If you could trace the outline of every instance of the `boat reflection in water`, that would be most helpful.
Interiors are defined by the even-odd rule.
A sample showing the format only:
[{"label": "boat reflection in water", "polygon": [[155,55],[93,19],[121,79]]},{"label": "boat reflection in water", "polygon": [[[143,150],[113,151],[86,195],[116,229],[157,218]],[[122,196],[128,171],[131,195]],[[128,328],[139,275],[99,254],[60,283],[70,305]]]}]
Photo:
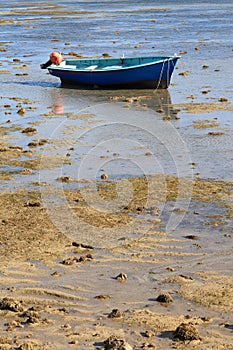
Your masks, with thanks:
[{"label": "boat reflection in water", "polygon": [[169,90],[165,89],[150,90],[146,89],[140,90],[94,90],[63,87],[64,88],[58,88],[51,90],[52,108],[52,112],[55,114],[76,113],[79,111],[87,110],[95,105],[106,104],[110,103],[112,108],[120,103],[124,107],[129,109],[133,108],[140,109],[145,111],[149,109],[153,111],[158,115],[162,116],[163,119],[167,120],[174,119],[178,119],[177,114],[178,110],[173,108]]}]

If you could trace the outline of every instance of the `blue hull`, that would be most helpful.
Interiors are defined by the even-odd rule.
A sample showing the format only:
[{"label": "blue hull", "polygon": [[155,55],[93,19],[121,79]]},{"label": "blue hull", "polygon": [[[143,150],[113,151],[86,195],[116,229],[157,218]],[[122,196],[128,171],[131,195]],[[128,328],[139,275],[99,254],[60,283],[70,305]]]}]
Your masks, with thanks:
[{"label": "blue hull", "polygon": [[60,66],[53,65],[49,66],[48,69],[50,74],[59,78],[63,84],[74,84],[80,86],[90,86],[98,88],[128,88],[139,89],[146,88],[155,89],[160,88],[164,89],[168,88],[175,66],[179,57],[175,56],[170,57],[141,57],[116,59],[112,58],[102,59],[81,59],[65,60]]}]

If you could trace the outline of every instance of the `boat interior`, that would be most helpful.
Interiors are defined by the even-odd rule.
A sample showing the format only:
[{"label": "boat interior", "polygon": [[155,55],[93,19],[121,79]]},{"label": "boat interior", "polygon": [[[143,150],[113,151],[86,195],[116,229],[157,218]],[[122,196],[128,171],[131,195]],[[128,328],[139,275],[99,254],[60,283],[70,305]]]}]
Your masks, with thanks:
[{"label": "boat interior", "polygon": [[154,64],[155,63],[163,62],[165,60],[169,60],[174,58],[169,56],[165,57],[155,56],[157,57],[145,57],[123,58],[125,57],[119,58],[110,58],[88,59],[70,59],[62,61],[60,65],[55,68],[69,69],[73,69],[89,71],[100,70],[110,70],[127,68]]}]

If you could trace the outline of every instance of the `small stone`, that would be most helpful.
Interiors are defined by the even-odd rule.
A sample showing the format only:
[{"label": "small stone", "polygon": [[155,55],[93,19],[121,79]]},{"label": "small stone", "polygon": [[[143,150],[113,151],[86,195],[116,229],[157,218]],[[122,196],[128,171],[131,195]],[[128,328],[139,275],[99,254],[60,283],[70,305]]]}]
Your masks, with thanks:
[{"label": "small stone", "polygon": [[153,154],[153,153],[149,151],[144,154],[147,156],[152,156]]},{"label": "small stone", "polygon": [[110,312],[112,313],[109,313],[108,318],[121,318],[125,315],[118,309],[114,309]]},{"label": "small stone", "polygon": [[171,295],[167,293],[165,294],[161,294],[157,297],[156,301],[160,302],[161,303],[169,303],[173,302],[173,300],[171,296],[169,296]]},{"label": "small stone", "polygon": [[108,175],[106,173],[102,173],[104,174],[101,174],[101,179],[105,180],[108,179]]},{"label": "small stone", "polygon": [[23,115],[26,113],[26,109],[24,108],[20,108],[17,112],[18,114]]},{"label": "small stone", "polygon": [[78,262],[76,261],[79,260],[75,257],[71,257],[73,258],[68,258],[62,261],[62,264],[67,265],[72,265]]},{"label": "small stone", "polygon": [[204,322],[210,322],[211,319],[208,317],[204,316],[200,318],[202,319],[201,320]]},{"label": "small stone", "polygon": [[100,300],[105,300],[110,299],[110,296],[108,295],[104,295],[100,294],[102,295],[98,295],[94,297],[95,299]]},{"label": "small stone", "polygon": [[87,261],[93,260],[93,256],[90,254],[85,255],[87,256],[80,256],[79,258],[77,257],[70,257],[62,261],[62,264],[67,265],[72,265],[78,263],[83,263]]},{"label": "small stone", "polygon": [[145,335],[144,336],[148,338],[150,338],[154,336],[154,333],[150,330],[146,330]]},{"label": "small stone", "polygon": [[194,240],[198,240],[198,236],[194,235],[186,235],[188,236],[184,236],[184,238]]},{"label": "small stone", "polygon": [[126,274],[122,272],[120,274],[115,277],[115,279],[121,282],[125,282],[127,278],[127,274]]},{"label": "small stone", "polygon": [[190,276],[185,275],[181,274],[180,274],[179,276],[184,279],[187,280],[191,280],[192,282],[193,278]]},{"label": "small stone", "polygon": [[214,131],[210,132],[208,132],[208,135],[213,136],[220,136],[224,135],[224,132]]},{"label": "small stone", "polygon": [[93,246],[81,243],[78,243],[74,241],[73,243],[72,241],[72,246],[73,246],[89,250],[93,250],[95,248]]},{"label": "small stone", "polygon": [[32,127],[28,127],[24,129],[23,128],[22,133],[26,133],[24,134],[29,133],[33,133],[37,132],[37,129]]},{"label": "small stone", "polygon": [[68,343],[74,345],[78,345],[79,344],[78,340],[72,340]]},{"label": "small stone", "polygon": [[67,329],[65,330],[70,330],[71,329],[71,325],[67,323],[63,325],[62,328]]},{"label": "small stone", "polygon": [[156,344],[155,346],[154,344],[147,342],[145,342],[145,344],[144,342],[140,348],[142,349],[146,349],[157,350]]},{"label": "small stone", "polygon": [[28,143],[29,148],[30,147],[35,147],[42,146],[48,142],[46,139],[40,139],[38,140],[31,141],[30,143]]},{"label": "small stone", "polygon": [[25,204],[25,206],[30,207],[40,207],[41,205],[40,201],[34,200],[35,201],[31,200],[33,201],[27,201]]},{"label": "small stone", "polygon": [[51,272],[51,276],[56,277],[60,277],[61,275],[62,274],[56,271],[52,273]]},{"label": "small stone", "polygon": [[233,238],[233,234],[229,234],[231,233],[227,234],[224,234],[224,237]]},{"label": "small stone", "polygon": [[37,147],[39,145],[38,142],[34,141],[32,141],[28,143],[28,147]]},{"label": "small stone", "polygon": [[29,175],[33,173],[34,172],[30,169],[23,169],[21,172],[22,175]]},{"label": "small stone", "polygon": [[94,258],[92,254],[88,254],[84,257],[88,260],[93,260]]},{"label": "small stone", "polygon": [[176,270],[172,267],[167,267],[166,270],[170,272],[172,272]]},{"label": "small stone", "polygon": [[200,340],[200,336],[198,331],[196,327],[192,324],[191,323],[185,324],[186,323],[181,323],[176,329],[174,333],[173,338],[179,340],[183,341],[192,340]]},{"label": "small stone", "polygon": [[69,176],[64,176],[57,178],[57,181],[67,183],[71,181],[69,180],[71,180]]},{"label": "small stone", "polygon": [[188,76],[189,74],[189,72],[187,71],[183,71],[185,72],[181,72],[177,75],[184,76]]},{"label": "small stone", "polygon": [[114,336],[110,336],[107,340],[104,341],[104,350],[133,350],[133,349],[126,341],[122,339],[120,339]]},{"label": "small stone", "polygon": [[9,146],[9,150],[10,149],[21,151],[23,150],[23,147],[15,145],[16,146]]}]

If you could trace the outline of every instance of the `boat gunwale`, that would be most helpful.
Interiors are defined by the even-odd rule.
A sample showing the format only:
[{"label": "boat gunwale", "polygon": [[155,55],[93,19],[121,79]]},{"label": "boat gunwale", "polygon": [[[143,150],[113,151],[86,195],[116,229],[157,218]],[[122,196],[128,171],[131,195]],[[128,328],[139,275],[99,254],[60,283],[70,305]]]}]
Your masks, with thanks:
[{"label": "boat gunwale", "polygon": [[[148,62],[150,63],[133,65],[124,67],[123,66],[119,68],[112,68],[111,70],[111,66],[110,64],[108,69],[103,69],[107,67],[105,66],[102,68],[88,69],[88,67],[80,69],[81,68],[76,68],[57,65],[53,64],[48,67],[48,69],[54,70],[78,72],[92,73],[99,72],[103,73],[106,72],[106,73],[112,71],[119,71],[145,67],[157,64],[164,63],[167,61],[173,61],[174,59],[178,59],[181,57],[179,56],[157,56],[161,59],[157,61]],[[93,60],[100,61],[113,60],[115,59],[120,61],[121,59],[124,60],[139,58],[146,59],[152,58],[150,59],[156,58],[156,56],[141,56],[143,57],[133,57],[115,58],[111,58],[107,59],[103,58],[95,59],[96,58],[84,59],[69,59],[63,61],[78,61]]]}]

